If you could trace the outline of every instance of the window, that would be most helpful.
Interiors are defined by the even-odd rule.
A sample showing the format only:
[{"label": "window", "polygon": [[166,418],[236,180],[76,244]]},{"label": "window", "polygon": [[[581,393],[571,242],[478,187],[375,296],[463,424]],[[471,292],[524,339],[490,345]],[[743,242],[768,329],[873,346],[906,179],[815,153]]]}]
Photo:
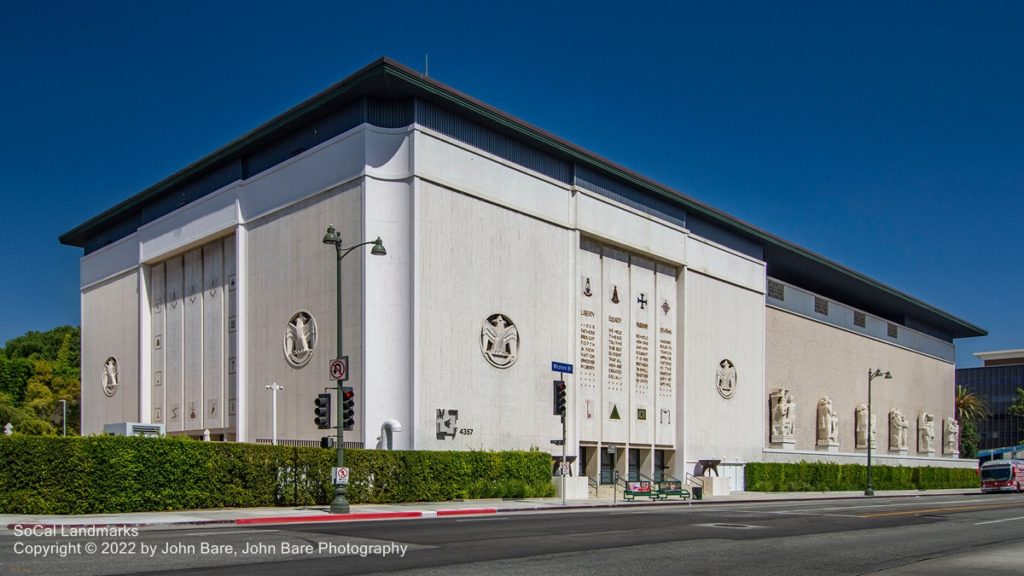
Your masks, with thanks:
[{"label": "window", "polygon": [[889,323],[887,327],[887,333],[889,337],[894,338],[898,338],[898,329],[896,324]]},{"label": "window", "polygon": [[820,313],[818,314],[828,315],[828,301],[824,299],[819,297],[815,297],[815,305],[814,303],[815,312]]},{"label": "window", "polygon": [[862,312],[854,311],[854,324],[859,327],[864,328],[866,325],[866,315]]},{"label": "window", "polygon": [[769,279],[768,282],[768,297],[781,301],[785,299],[785,295],[784,286],[782,283]]}]

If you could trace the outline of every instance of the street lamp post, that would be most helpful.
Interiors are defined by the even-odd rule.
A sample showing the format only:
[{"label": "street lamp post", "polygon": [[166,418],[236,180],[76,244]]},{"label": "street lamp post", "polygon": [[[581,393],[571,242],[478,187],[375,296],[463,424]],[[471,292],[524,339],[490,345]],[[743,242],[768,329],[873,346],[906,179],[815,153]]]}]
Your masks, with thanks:
[{"label": "street lamp post", "polygon": [[892,379],[891,373],[887,371],[883,373],[881,369],[869,369],[868,374],[868,394],[866,432],[867,448],[867,486],[864,492],[866,496],[873,496],[874,492],[872,480],[872,470],[871,457],[874,440],[872,427],[871,404],[871,384],[874,379],[880,377],[884,379]]},{"label": "street lamp post", "polygon": [[67,400],[63,399],[58,400],[62,405],[62,416],[63,436],[66,436],[67,426],[66,420],[67,412]]},{"label": "street lamp post", "polygon": [[272,445],[277,445],[277,401],[276,397],[278,391],[283,391],[284,387],[273,381],[272,385],[267,385],[265,388],[272,391]]},{"label": "street lamp post", "polygon": [[[342,293],[341,262],[344,257],[357,248],[372,244],[371,255],[380,256],[387,255],[380,236],[373,241],[365,242],[343,249],[341,234],[330,224],[322,240],[324,244],[334,245],[336,250],[337,340],[337,359],[343,359],[342,315]],[[337,386],[337,447],[337,468],[344,468],[343,435],[343,404],[342,391],[343,379],[337,379]],[[351,510],[346,497],[346,485],[338,483],[335,487],[335,497],[330,506],[330,512],[337,514],[347,514]]]}]

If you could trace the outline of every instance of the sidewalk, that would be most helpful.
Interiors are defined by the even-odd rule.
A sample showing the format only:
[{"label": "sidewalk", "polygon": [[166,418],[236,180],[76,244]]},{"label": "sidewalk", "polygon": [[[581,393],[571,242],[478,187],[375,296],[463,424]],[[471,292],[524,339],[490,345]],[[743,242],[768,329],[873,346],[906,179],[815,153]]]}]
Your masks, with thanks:
[{"label": "sidewalk", "polygon": [[[359,521],[370,520],[427,518],[523,511],[648,506],[678,506],[738,503],[866,498],[861,491],[848,492],[783,492],[777,493],[737,492],[727,496],[709,497],[703,500],[684,501],[677,498],[659,502],[643,501],[626,502],[609,499],[569,500],[564,506],[559,498],[547,498],[512,500],[499,499],[395,504],[357,504],[351,506],[351,513],[346,515],[331,515],[327,506],[249,508],[111,514],[69,515],[32,515],[0,514],[0,531],[11,531],[15,525],[48,527],[75,526],[191,527],[205,525],[237,525]],[[908,496],[980,495],[980,491],[967,489],[933,490],[878,491],[873,498]]]}]

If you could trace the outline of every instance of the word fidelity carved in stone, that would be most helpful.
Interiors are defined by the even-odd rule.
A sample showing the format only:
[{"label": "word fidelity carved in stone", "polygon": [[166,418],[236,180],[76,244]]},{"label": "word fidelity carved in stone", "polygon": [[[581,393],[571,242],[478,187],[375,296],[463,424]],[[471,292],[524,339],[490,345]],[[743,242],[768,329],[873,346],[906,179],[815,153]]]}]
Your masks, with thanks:
[{"label": "word fidelity carved in stone", "polygon": [[311,358],[316,345],[318,332],[315,320],[308,311],[300,310],[293,315],[286,326],[283,341],[283,352],[288,363],[294,367],[298,368],[306,365]]},{"label": "word fidelity carved in stone", "polygon": [[510,319],[502,314],[493,314],[483,322],[481,330],[481,349],[484,356],[489,363],[497,368],[507,368],[513,365],[518,358],[519,340],[518,329]]},{"label": "word fidelity carved in stone", "polygon": [[117,392],[119,381],[119,369],[117,360],[113,357],[109,357],[104,363],[102,375],[102,388],[106,396],[111,397]]}]

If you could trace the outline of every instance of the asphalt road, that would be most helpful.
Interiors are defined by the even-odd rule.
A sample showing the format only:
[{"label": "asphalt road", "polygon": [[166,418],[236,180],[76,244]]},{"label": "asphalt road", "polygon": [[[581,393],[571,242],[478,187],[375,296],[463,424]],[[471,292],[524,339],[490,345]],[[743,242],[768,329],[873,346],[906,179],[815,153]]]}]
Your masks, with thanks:
[{"label": "asphalt road", "polygon": [[[237,575],[270,574],[296,575],[394,573],[425,575],[532,574],[641,574],[736,574],[779,575],[818,574],[986,574],[1024,574],[1024,495],[986,495],[714,504],[512,513],[472,517],[371,522],[212,528],[142,529],[137,534],[118,537],[20,534],[0,534],[0,571],[4,574],[34,574],[86,576],[113,574]],[[98,547],[94,552],[85,549],[90,542]]]}]

